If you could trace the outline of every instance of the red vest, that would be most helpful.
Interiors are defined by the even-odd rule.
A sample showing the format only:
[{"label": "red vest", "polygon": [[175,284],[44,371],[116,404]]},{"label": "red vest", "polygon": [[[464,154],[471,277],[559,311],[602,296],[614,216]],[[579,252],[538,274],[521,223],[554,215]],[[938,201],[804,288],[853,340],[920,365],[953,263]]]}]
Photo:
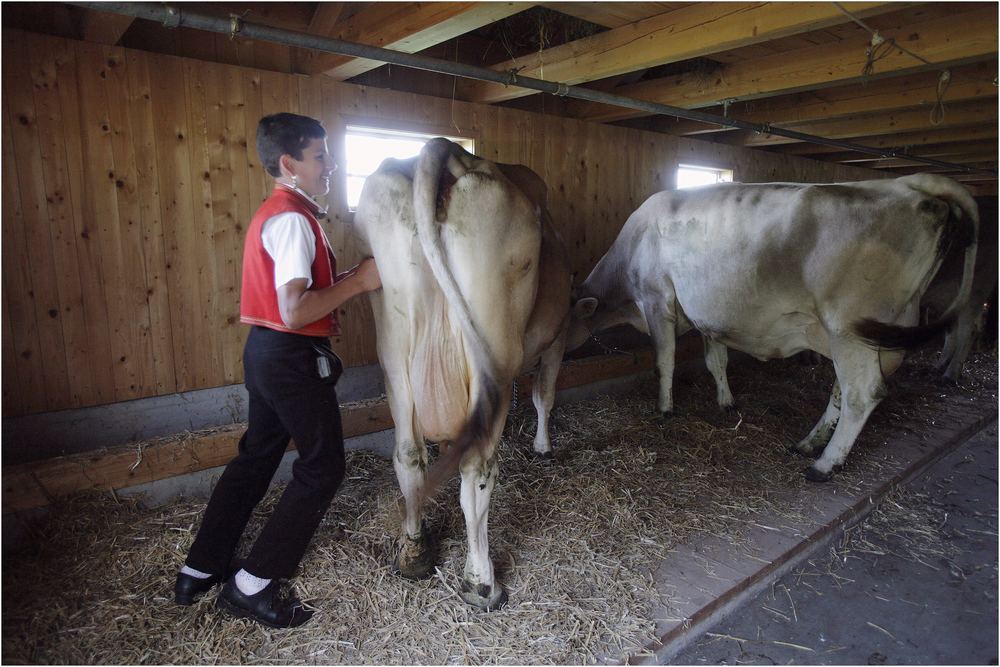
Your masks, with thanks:
[{"label": "red vest", "polygon": [[278,306],[277,292],[274,280],[274,262],[264,247],[262,239],[263,224],[273,216],[288,212],[300,213],[308,220],[315,237],[315,257],[311,266],[312,282],[310,289],[318,290],[333,285],[336,274],[336,259],[324,233],[315,216],[317,212],[314,206],[304,198],[285,187],[276,186],[271,195],[257,211],[250,224],[244,246],[240,314],[241,323],[267,327],[275,330],[312,336],[327,337],[340,334],[339,324],[335,312],[299,329],[290,329],[283,323]]}]

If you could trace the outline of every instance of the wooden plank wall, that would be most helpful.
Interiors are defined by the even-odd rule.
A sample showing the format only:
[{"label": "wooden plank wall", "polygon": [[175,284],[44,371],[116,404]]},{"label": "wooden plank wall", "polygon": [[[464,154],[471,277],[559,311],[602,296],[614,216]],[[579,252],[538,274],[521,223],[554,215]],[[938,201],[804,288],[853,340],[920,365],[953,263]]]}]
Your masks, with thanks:
[{"label": "wooden plank wall", "polygon": [[[550,208],[571,251],[574,269],[584,276],[612,242],[628,214],[653,192],[670,187],[679,161],[733,168],[738,181],[828,181],[867,178],[875,172],[627,129],[304,77],[4,30],[3,37],[3,415],[11,416],[102,404],[242,382],[241,351],[247,330],[237,322],[243,233],[251,215],[273,186],[255,156],[254,133],[260,116],[287,110],[321,118],[330,134],[330,149],[343,166],[345,125],[361,123],[474,137],[478,154],[497,161],[527,163],[551,186]],[[373,328],[366,302],[348,304],[341,317],[348,335],[334,344],[348,366],[376,363]],[[333,179],[328,234],[344,268],[360,260],[351,243],[351,215],[346,207],[343,180]]]}]

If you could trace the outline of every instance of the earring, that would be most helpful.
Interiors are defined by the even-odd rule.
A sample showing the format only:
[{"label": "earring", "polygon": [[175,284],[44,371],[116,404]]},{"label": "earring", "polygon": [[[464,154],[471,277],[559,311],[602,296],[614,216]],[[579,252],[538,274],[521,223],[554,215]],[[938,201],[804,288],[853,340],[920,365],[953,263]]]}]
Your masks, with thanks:
[{"label": "earring", "polygon": [[292,178],[292,183],[293,187],[297,187],[297,175],[293,174],[291,178]]}]

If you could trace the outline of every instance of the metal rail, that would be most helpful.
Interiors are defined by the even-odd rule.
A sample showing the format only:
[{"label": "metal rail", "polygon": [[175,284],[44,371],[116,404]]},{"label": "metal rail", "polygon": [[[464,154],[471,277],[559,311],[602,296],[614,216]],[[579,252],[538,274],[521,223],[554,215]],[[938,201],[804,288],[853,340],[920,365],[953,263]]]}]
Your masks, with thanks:
[{"label": "metal rail", "polygon": [[817,136],[777,127],[721,117],[703,112],[620,96],[587,88],[521,76],[512,71],[501,72],[486,68],[417,55],[249,22],[235,15],[227,19],[185,10],[183,3],[175,5],[144,2],[101,2],[92,1],[66,3],[93,10],[114,13],[161,22],[166,27],[187,27],[301,48],[366,59],[504,85],[512,85],[554,95],[627,108],[655,115],[664,115],[764,134],[780,136],[800,141],[889,158],[900,158],[957,171],[998,176],[997,171],[977,168]]}]

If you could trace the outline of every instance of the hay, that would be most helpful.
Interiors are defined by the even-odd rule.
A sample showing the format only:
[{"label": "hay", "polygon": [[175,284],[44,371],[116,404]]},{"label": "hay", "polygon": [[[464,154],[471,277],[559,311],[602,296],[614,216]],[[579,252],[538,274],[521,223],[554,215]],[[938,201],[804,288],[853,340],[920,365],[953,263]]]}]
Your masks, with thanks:
[{"label": "hay", "polygon": [[[394,576],[389,569],[399,524],[398,492],[391,463],[366,452],[348,454],[348,476],[319,529],[294,584],[318,611],[312,622],[294,631],[273,631],[217,612],[211,594],[188,609],[172,604],[172,584],[204,509],[203,500],[183,499],[150,511],[134,500],[86,494],[58,503],[36,530],[33,551],[3,560],[3,657],[5,662],[154,664],[171,663],[534,664],[604,662],[639,652],[655,641],[652,608],[671,601],[657,591],[651,573],[672,548],[703,533],[722,537],[755,559],[750,528],[791,532],[812,508],[770,496],[798,497],[805,463],[784,450],[807,432],[824,408],[833,376],[829,364],[811,368],[784,361],[734,365],[731,378],[741,409],[733,415],[718,411],[708,374],[676,382],[676,417],[665,422],[656,415],[656,383],[649,380],[628,396],[607,397],[556,408],[552,430],[555,461],[542,464],[530,456],[535,417],[528,401],[510,415],[500,448],[500,476],[491,507],[491,551],[499,579],[510,591],[509,605],[488,615],[468,606],[456,595],[465,554],[464,524],[453,479],[428,509],[428,523],[441,540],[438,571],[429,581],[413,582]],[[942,390],[932,379],[928,356],[904,366],[893,390],[862,435],[845,469],[830,486],[831,493],[856,489],[864,473],[885,464],[885,439],[934,419],[937,398],[942,392],[996,405],[996,356],[978,355],[963,386]],[[247,532],[256,535],[279,495],[277,488],[264,500]]]}]

